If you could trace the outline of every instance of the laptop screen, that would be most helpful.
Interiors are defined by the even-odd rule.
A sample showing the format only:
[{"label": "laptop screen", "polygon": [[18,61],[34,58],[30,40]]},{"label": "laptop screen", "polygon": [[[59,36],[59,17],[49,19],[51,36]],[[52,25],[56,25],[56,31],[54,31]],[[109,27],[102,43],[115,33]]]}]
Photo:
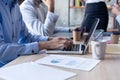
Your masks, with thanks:
[{"label": "laptop screen", "polygon": [[84,53],[85,53],[88,46],[88,44],[92,37],[97,27],[100,20],[99,18],[95,18],[93,22],[90,30],[86,38],[85,37],[84,45],[85,43],[85,48],[83,52]]},{"label": "laptop screen", "polygon": [[92,25],[90,30],[84,42],[86,44],[87,44],[93,35],[96,29],[99,22],[99,18],[95,18]]}]

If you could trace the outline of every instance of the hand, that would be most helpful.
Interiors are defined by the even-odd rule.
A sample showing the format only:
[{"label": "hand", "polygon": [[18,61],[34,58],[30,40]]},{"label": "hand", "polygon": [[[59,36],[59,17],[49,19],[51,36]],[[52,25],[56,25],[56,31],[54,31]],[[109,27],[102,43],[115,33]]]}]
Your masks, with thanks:
[{"label": "hand", "polygon": [[52,40],[44,42],[40,42],[39,44],[39,48],[40,50],[45,49],[60,49],[62,47],[67,47],[65,48],[70,47],[71,47],[73,43],[71,39],[66,38],[62,37],[56,37],[52,39]]},{"label": "hand", "polygon": [[48,11],[53,12],[54,12],[54,0],[42,0],[44,4],[48,7]]},{"label": "hand", "polygon": [[120,7],[117,5],[116,5],[112,7],[112,13],[116,16],[120,14]]}]

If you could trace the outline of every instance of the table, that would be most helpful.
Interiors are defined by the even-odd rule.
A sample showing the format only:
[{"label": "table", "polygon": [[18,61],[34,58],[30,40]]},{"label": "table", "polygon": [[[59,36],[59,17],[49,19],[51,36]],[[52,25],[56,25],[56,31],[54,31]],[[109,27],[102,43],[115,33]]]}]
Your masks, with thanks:
[{"label": "table", "polygon": [[[67,80],[120,80],[120,75],[119,77],[120,73],[120,55],[116,54],[112,55],[111,54],[107,54],[106,53],[105,60],[103,60],[92,70],[88,72],[84,71],[77,70],[65,68],[56,67],[58,68],[61,69],[68,71],[72,71],[71,72],[77,73],[77,76],[73,77]],[[4,67],[6,67],[21,63],[25,62],[34,61],[50,54],[45,55],[47,54],[38,54],[36,55],[22,56],[5,65]],[[91,54],[89,52],[88,54],[82,55],[69,55],[67,56],[81,57],[88,58],[92,58]],[[53,65],[52,67],[54,67]],[[1,78],[0,80],[2,80]]]}]

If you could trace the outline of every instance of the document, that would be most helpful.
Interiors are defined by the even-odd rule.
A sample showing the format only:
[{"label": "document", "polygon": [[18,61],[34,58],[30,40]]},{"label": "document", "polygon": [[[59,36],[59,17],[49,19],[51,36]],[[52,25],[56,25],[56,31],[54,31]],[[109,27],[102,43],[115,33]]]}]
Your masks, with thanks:
[{"label": "document", "polygon": [[53,68],[46,66],[41,65],[34,63],[28,62],[30,63],[25,63],[16,65],[14,66],[3,68],[0,69],[0,78],[2,78],[4,80],[65,80],[72,77],[76,75],[76,73],[68,72],[69,71],[64,71],[59,69]]},{"label": "document", "polygon": [[68,68],[81,70],[88,71],[92,70],[100,61],[100,60],[91,59],[85,58],[72,57],[68,56],[58,55],[52,55],[45,57],[36,61],[36,63],[48,65],[58,66],[61,67]]}]

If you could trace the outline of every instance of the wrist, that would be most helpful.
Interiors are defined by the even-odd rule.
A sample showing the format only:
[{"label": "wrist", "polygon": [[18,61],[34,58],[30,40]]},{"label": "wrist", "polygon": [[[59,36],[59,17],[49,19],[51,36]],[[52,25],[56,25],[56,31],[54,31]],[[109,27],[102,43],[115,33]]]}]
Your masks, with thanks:
[{"label": "wrist", "polygon": [[41,50],[45,49],[46,44],[45,46],[45,44],[47,43],[43,42],[39,42],[39,50]]}]

